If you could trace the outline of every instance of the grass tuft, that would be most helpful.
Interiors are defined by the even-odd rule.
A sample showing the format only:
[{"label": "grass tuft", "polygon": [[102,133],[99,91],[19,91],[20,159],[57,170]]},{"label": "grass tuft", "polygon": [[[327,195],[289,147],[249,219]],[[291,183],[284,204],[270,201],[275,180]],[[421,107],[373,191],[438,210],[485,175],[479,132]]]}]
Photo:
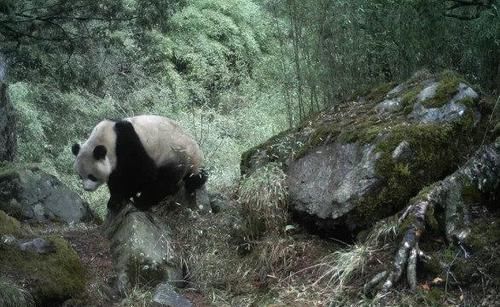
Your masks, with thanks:
[{"label": "grass tuft", "polygon": [[284,233],[286,224],[288,219],[286,175],[277,163],[271,163],[253,172],[250,176],[243,179],[239,189],[239,201],[241,206],[243,221],[242,231],[249,240],[255,240],[265,233],[279,235]]}]

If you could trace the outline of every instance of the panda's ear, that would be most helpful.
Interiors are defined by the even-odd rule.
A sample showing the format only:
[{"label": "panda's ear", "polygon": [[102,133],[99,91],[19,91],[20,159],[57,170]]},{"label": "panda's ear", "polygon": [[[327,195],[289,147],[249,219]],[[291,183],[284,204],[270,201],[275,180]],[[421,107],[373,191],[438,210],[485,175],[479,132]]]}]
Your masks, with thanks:
[{"label": "panda's ear", "polygon": [[73,144],[71,148],[73,155],[77,156],[80,150],[80,145],[78,143],[74,143],[76,144]]},{"label": "panda's ear", "polygon": [[95,147],[93,151],[93,155],[96,160],[100,160],[105,158],[107,152],[106,147],[102,145],[99,145]]}]

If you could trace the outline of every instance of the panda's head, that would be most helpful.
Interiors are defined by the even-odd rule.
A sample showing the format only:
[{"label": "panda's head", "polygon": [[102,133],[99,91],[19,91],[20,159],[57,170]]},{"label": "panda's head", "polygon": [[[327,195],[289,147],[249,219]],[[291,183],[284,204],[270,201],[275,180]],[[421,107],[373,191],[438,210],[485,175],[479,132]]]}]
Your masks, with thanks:
[{"label": "panda's head", "polygon": [[103,145],[97,145],[90,150],[90,148],[80,147],[78,143],[72,146],[72,153],[76,156],[75,169],[82,181],[83,187],[86,191],[94,191],[101,185],[107,182],[112,171],[110,160],[107,157],[107,148]]},{"label": "panda's head", "polygon": [[113,152],[112,145],[115,139],[114,133],[109,129],[109,124],[105,122],[102,122],[94,128],[88,140],[81,146],[75,143],[72,147],[72,152],[76,157],[74,167],[82,182],[83,188],[87,191],[94,191],[101,185],[108,182],[109,177],[113,170],[114,166]]}]

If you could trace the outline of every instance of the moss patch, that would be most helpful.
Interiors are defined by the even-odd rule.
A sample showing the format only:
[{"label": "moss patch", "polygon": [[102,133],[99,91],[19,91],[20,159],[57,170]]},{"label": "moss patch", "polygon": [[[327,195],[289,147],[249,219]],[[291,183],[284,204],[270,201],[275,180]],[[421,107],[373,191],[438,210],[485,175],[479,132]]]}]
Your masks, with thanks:
[{"label": "moss patch", "polygon": [[24,169],[33,170],[38,170],[39,166],[36,164],[19,164],[7,162],[1,162],[0,165],[0,179],[9,178],[13,176],[17,177],[19,171]]},{"label": "moss patch", "polygon": [[[454,171],[463,159],[462,153],[467,152],[471,123],[467,118],[460,122],[452,124],[419,124],[410,126],[403,124],[393,127],[384,139],[376,146],[381,155],[376,164],[376,173],[383,178],[385,182],[377,193],[370,193],[371,196],[360,200],[355,212],[357,224],[366,225],[375,219],[382,218],[400,210],[424,187]],[[395,161],[392,157],[392,151],[403,141],[407,141],[413,151],[413,158],[408,161],[402,162]]]},{"label": "moss patch", "polygon": [[0,235],[9,234],[16,236],[17,235],[22,234],[22,230],[21,227],[20,222],[6,214],[4,211],[0,210]]},{"label": "moss patch", "polygon": [[385,97],[389,91],[390,91],[396,86],[396,82],[389,82],[387,83],[383,83],[375,87],[366,95],[366,99],[368,100],[376,103],[382,101]]},{"label": "moss patch", "polygon": [[[241,157],[240,168],[241,174],[247,174],[253,168],[268,162],[284,162],[291,154],[295,150],[299,150],[302,145],[298,140],[295,140],[295,134],[298,129],[288,129],[272,137],[264,143],[258,145],[244,152]],[[264,152],[265,157],[255,157],[260,152]]]},{"label": "moss patch", "polygon": [[57,237],[49,237],[48,240],[54,244],[56,252],[43,255],[31,252],[24,252],[12,247],[8,247],[0,250],[0,271],[26,283],[31,290],[30,292],[36,297],[38,301],[49,304],[63,301],[69,298],[78,296],[83,294],[85,287],[86,279],[84,269],[80,262],[79,257],[64,239]]},{"label": "moss patch", "polygon": [[422,85],[418,85],[416,86],[411,88],[406,91],[401,97],[401,102],[403,109],[404,114],[408,114],[413,110],[413,106],[417,99],[418,94],[423,90],[423,86]]},{"label": "moss patch", "polygon": [[448,103],[451,98],[458,92],[460,83],[465,82],[461,76],[456,73],[452,71],[444,71],[440,76],[439,82],[434,97],[428,99],[422,102],[422,105],[428,108],[438,108]]}]

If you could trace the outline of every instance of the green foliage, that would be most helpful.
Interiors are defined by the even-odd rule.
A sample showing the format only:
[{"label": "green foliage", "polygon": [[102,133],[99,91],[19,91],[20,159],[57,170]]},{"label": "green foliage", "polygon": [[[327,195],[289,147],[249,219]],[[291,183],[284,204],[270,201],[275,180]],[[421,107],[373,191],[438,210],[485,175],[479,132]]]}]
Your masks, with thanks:
[{"label": "green foliage", "polygon": [[[306,111],[313,111],[318,99],[325,106],[334,104],[358,91],[360,87],[369,88],[381,82],[406,79],[415,71],[426,68],[436,71],[444,69],[454,69],[461,73],[469,80],[474,80],[487,90],[498,89],[498,52],[500,45],[500,20],[494,5],[475,17],[474,21],[466,21],[445,17],[447,1],[400,1],[396,0],[384,1],[363,0],[319,1],[313,0],[305,1],[292,0],[279,2],[273,1],[267,2],[275,18],[285,21],[284,30],[281,23],[276,23],[277,33],[282,35],[281,53],[291,60],[292,69],[282,69],[293,79],[284,86],[290,97],[290,104],[300,104],[297,109],[292,108],[288,111],[298,113],[301,108]],[[474,13],[474,5],[463,8]]]},{"label": "green foliage", "polygon": [[168,37],[169,42],[164,52],[167,58],[166,71],[174,90],[175,96],[197,105],[203,105],[217,102],[219,94],[238,85],[251,75],[257,60],[261,53],[261,47],[265,34],[263,27],[265,23],[261,9],[253,3],[248,1],[233,1],[229,2],[221,0],[214,1],[198,0],[192,1],[182,10],[171,18],[169,25],[170,31]]}]

